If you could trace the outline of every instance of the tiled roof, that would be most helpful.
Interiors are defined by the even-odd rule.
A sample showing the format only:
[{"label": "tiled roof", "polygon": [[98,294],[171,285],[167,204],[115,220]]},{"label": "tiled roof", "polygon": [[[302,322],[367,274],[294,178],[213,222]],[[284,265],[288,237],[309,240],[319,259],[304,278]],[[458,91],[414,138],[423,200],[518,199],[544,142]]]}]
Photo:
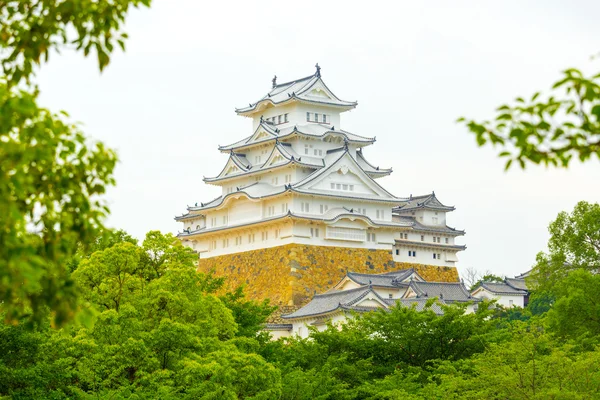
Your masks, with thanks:
[{"label": "tiled roof", "polygon": [[510,286],[516,289],[521,290],[528,290],[527,285],[524,279],[512,278],[507,278],[509,277],[505,278],[505,282]]},{"label": "tiled roof", "polygon": [[407,285],[409,283],[402,283],[415,272],[414,269],[408,269],[382,274],[369,274],[349,272],[347,273],[347,277],[359,284],[364,285],[371,285],[381,287],[395,287]]},{"label": "tiled roof", "polygon": [[370,286],[348,290],[344,290],[332,292],[328,292],[324,294],[316,295],[313,298],[308,304],[296,311],[290,314],[282,315],[282,318],[288,319],[300,318],[324,314],[335,311],[341,308],[353,307],[358,302],[368,295],[371,294],[383,303],[384,301]]},{"label": "tiled roof", "polygon": [[249,104],[249,106],[236,109],[237,114],[251,113],[256,110],[259,105],[263,103],[269,103],[276,105],[284,103],[289,101],[296,100],[348,108],[354,108],[358,103],[346,101],[337,98],[334,94],[333,98],[322,98],[310,95],[309,90],[318,83],[320,83],[329,90],[321,79],[320,74],[315,74],[303,78],[280,84],[275,85],[266,95],[254,103]]},{"label": "tiled roof", "polygon": [[409,222],[413,225],[413,229],[419,231],[431,232],[438,233],[454,235],[464,235],[466,231],[453,228],[446,225],[442,226],[428,226],[420,223],[416,220],[414,216],[394,215],[394,217],[400,220]]},{"label": "tiled roof", "polygon": [[273,331],[277,330],[290,331],[292,328],[292,324],[280,324],[268,323],[264,325],[264,328],[267,330]]},{"label": "tiled roof", "polygon": [[453,211],[455,208],[452,206],[447,206],[443,204],[436,198],[435,193],[432,192],[431,194],[418,196],[412,196],[407,200],[405,204],[395,209],[394,208],[394,212],[401,213],[411,210],[425,208],[444,211]]},{"label": "tiled roof", "polygon": [[432,298],[436,297],[446,302],[458,302],[479,301],[473,298],[462,282],[426,282],[412,281],[410,284],[410,288],[416,293],[418,298]]},{"label": "tiled roof", "polygon": [[258,126],[257,131],[263,127],[272,136],[253,142],[250,141],[254,134],[232,144],[224,146],[219,146],[219,150],[226,151],[255,144],[268,142],[277,139],[282,140],[292,135],[297,134],[318,138],[324,138],[331,135],[336,136],[343,136],[350,142],[360,144],[369,144],[374,142],[375,138],[364,137],[350,132],[325,125],[313,123],[309,124],[283,127],[275,131],[273,127],[264,122]]},{"label": "tiled roof", "polygon": [[518,295],[525,295],[528,293],[524,290],[520,290],[513,287],[503,282],[482,282],[473,290],[477,290],[478,287],[482,287],[490,292],[495,294]]}]

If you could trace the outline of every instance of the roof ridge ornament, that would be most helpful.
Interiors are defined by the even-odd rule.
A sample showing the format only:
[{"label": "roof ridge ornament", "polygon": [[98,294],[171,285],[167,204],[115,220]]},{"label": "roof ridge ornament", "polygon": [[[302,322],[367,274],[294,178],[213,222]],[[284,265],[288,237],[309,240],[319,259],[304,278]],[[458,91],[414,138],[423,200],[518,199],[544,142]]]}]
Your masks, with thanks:
[{"label": "roof ridge ornament", "polygon": [[320,73],[321,68],[317,62],[315,66],[316,70],[315,76],[320,77],[321,77],[321,71]]},{"label": "roof ridge ornament", "polygon": [[277,77],[275,74],[272,80],[272,88],[274,88],[277,86],[276,79],[277,81]]}]

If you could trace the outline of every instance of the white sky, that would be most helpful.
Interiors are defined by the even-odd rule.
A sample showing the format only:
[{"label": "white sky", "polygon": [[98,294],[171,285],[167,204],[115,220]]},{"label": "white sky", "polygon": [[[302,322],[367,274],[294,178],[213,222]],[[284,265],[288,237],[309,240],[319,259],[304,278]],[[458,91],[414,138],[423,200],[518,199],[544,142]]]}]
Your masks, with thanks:
[{"label": "white sky", "polygon": [[130,37],[125,54],[116,54],[107,70],[100,75],[94,60],[67,53],[53,57],[38,75],[44,105],[56,111],[63,109],[83,124],[86,134],[118,150],[117,187],[111,190],[108,197],[112,213],[108,225],[124,229],[140,239],[151,229],[174,232],[180,227],[172,218],[184,212],[186,205],[218,197],[220,188],[203,185],[202,176],[216,176],[228,158],[216,149],[251,134],[251,120],[236,115],[233,109],[255,101],[269,90],[274,73],[281,82],[312,74],[318,61],[326,84],[342,99],[359,101],[357,109],[343,114],[342,128],[361,135],[378,137],[375,145],[364,150],[367,158],[383,167],[393,167],[395,173],[379,181],[396,196],[434,192],[441,201],[458,209],[449,215],[449,225],[468,231],[462,241],[469,248],[460,254],[459,269],[469,266],[503,275],[514,275],[531,267],[537,252],[546,248],[548,223],[562,210],[571,210],[578,200],[600,201],[600,164],[597,160],[565,170],[534,169],[505,171],[494,150],[477,148],[473,136],[454,121],[458,116],[487,119],[496,107],[518,96],[549,88],[564,68],[575,66],[589,71],[600,70],[600,63],[589,58],[600,51],[600,3],[592,1],[394,1],[212,2],[155,0],[152,8],[132,12],[126,26]]}]

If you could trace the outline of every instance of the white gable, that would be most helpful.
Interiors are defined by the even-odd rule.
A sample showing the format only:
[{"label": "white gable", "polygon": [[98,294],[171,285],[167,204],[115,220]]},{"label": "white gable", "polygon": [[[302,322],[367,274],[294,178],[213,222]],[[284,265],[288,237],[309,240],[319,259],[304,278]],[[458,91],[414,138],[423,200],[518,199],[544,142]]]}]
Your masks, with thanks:
[{"label": "white gable", "polygon": [[378,196],[387,199],[394,198],[388,192],[376,183],[363,171],[350,154],[346,153],[329,167],[315,173],[318,175],[313,179],[307,178],[306,182],[299,185],[299,188],[325,191],[329,191],[337,193],[342,193],[359,195],[364,194]]}]

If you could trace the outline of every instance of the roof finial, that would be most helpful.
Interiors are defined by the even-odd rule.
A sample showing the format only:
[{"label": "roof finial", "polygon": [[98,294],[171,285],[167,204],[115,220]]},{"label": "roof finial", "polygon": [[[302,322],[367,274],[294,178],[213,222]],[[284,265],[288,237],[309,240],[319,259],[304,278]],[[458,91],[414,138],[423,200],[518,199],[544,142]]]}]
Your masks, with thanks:
[{"label": "roof finial", "polygon": [[316,70],[316,74],[314,74],[318,77],[322,76],[321,75],[320,71],[321,69],[321,68],[318,63],[315,66]]},{"label": "roof finial", "polygon": [[277,86],[276,79],[277,81],[277,76],[275,75],[272,80],[272,88],[274,88]]}]

